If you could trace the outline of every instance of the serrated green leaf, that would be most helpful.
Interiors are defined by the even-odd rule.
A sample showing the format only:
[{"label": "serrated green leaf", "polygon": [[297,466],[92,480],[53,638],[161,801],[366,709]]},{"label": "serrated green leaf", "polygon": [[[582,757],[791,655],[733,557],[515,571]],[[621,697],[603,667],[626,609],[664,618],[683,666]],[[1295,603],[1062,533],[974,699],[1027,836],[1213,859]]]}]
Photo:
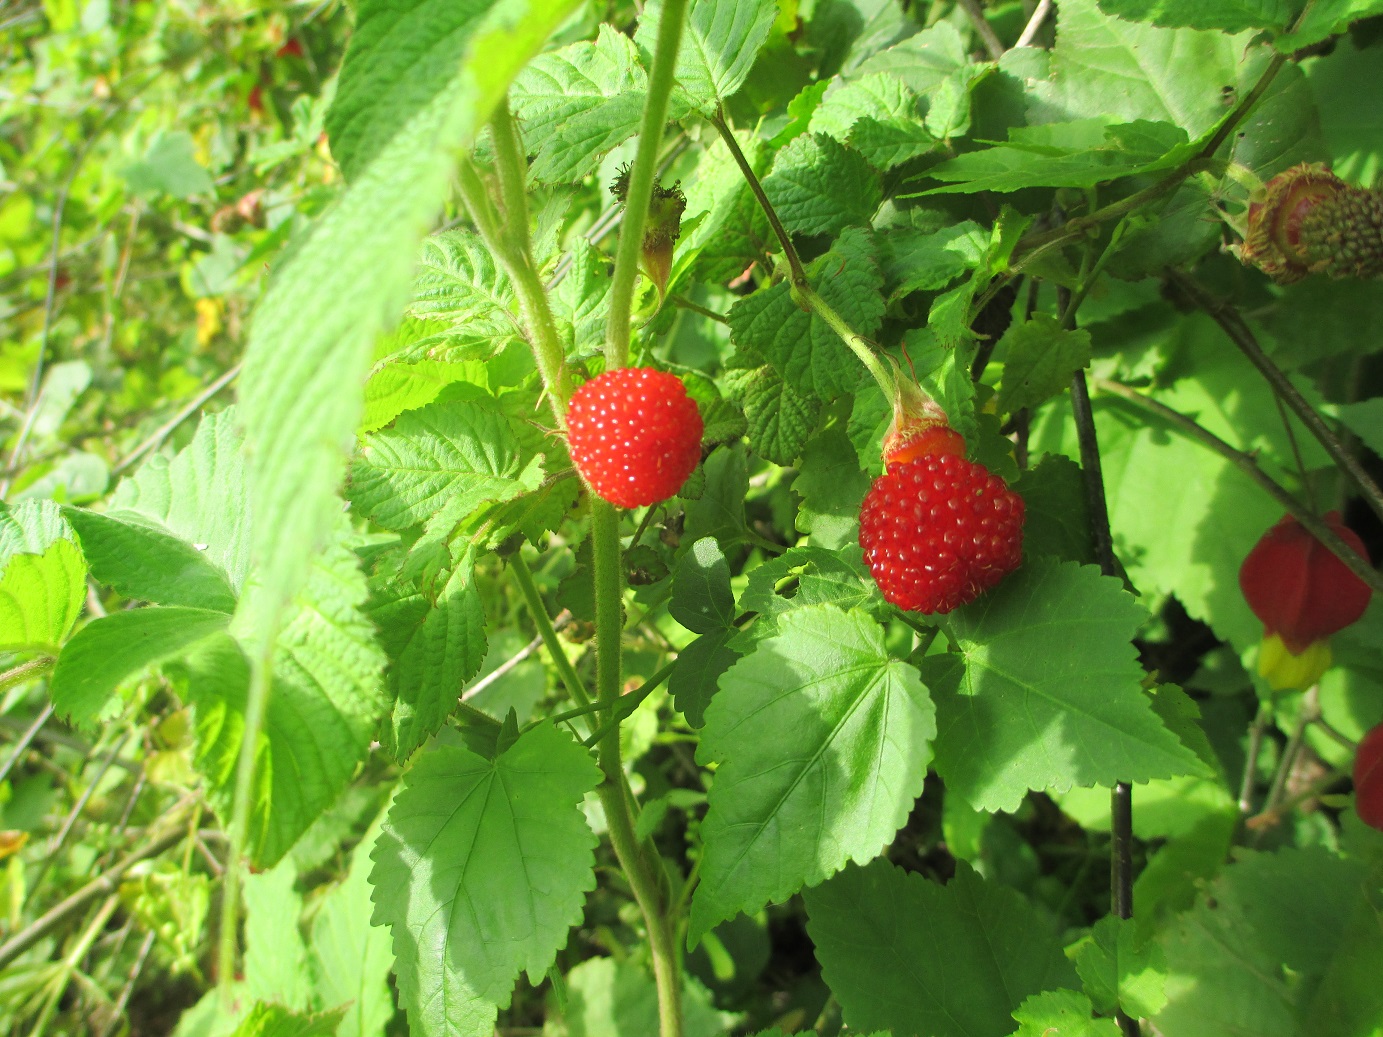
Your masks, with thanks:
[{"label": "serrated green leaf", "polygon": [[1066,950],[1081,977],[1085,992],[1098,1010],[1109,1016],[1119,1006],[1133,1018],[1153,1017],[1165,1004],[1166,961],[1161,946],[1141,938],[1134,922],[1110,915],[1097,922],[1089,935]]},{"label": "serrated green leaf", "polygon": [[418,242],[446,195],[456,149],[470,145],[520,68],[576,5],[575,0],[423,1],[401,7],[389,0],[366,0],[360,6],[328,124],[334,152],[351,182],[339,201],[319,218],[278,268],[254,316],[240,382],[253,527],[252,542],[259,582],[239,611],[243,622],[261,642],[277,626],[329,530],[345,465],[345,449],[360,418],[364,377],[376,335],[396,319],[406,297]]},{"label": "serrated green leaf", "polygon": [[798,531],[807,534],[811,545],[831,549],[838,549],[858,541],[858,516],[861,503],[870,486],[870,479],[862,469],[853,445],[841,428],[833,426],[814,438],[803,453],[801,470],[792,487],[803,499],[795,520]]},{"label": "serrated green leaf", "polygon": [[1116,18],[1101,11],[1095,0],[1065,0],[1057,10],[1057,43],[1052,52],[1049,78],[1035,83],[1029,96],[1029,123],[1060,122],[1095,117],[1130,122],[1141,119],[1173,123],[1195,138],[1215,125],[1224,114],[1223,87],[1239,85],[1238,70],[1246,42],[1222,32],[1159,28]]},{"label": "serrated green leaf", "polygon": [[883,199],[880,177],[863,155],[846,147],[825,134],[806,134],[795,139],[777,154],[770,172],[763,180],[763,189],[786,229],[793,234],[837,234],[852,225],[867,225]]},{"label": "serrated green leaf", "polygon": [[876,73],[856,79],[827,81],[829,86],[819,105],[811,114],[810,133],[823,133],[858,151],[877,169],[886,171],[894,166],[928,152],[938,145],[921,121],[918,96],[896,76],[888,73]]},{"label": "serrated green leaf", "polygon": [[90,622],[62,648],[50,690],[56,710],[79,726],[89,726],[99,719],[116,694],[120,685],[156,663],[172,658],[196,643],[226,630],[231,617],[223,612],[181,607],[151,607],[115,612]]},{"label": "serrated green leaf", "polygon": [[72,539],[58,538],[40,554],[13,554],[5,561],[0,583],[0,649],[8,651],[41,651],[55,653],[79,617],[86,594],[86,562],[78,545]]},{"label": "serrated green leaf", "polygon": [[[808,605],[832,604],[845,611],[883,602],[863,562],[858,544],[853,544],[843,550],[830,549],[811,546],[793,548],[753,569],[741,598],[741,608],[760,613],[753,628],[767,627],[767,636],[777,631],[777,618],[797,608]],[[780,594],[779,589],[786,591],[791,586],[791,597]]]},{"label": "serrated green leaf", "polygon": [[7,563],[9,559],[18,554],[40,555],[60,539],[72,539],[72,530],[63,516],[61,507],[53,501],[41,500],[28,500],[12,506],[0,501],[0,565]]},{"label": "serrated green leaf", "polygon": [[584,894],[595,887],[593,850],[596,842],[580,809],[581,798],[598,784],[601,773],[588,753],[568,736],[545,723],[524,734],[493,763],[455,745],[439,747],[422,756],[408,774],[390,810],[373,857],[374,921],[391,925],[399,987],[414,1033],[489,1036],[498,1006],[507,1004],[520,971],[539,977],[566,941],[568,928],[580,920]]},{"label": "serrated green leaf", "polygon": [[501,342],[518,335],[519,329],[512,311],[515,304],[513,290],[506,275],[476,233],[461,228],[429,236],[423,242],[409,310],[413,318],[431,321],[445,321],[471,335],[489,337]]},{"label": "serrated green leaf", "polygon": [[171,458],[159,454],[149,459],[130,477],[122,481],[111,498],[108,516],[128,521],[125,511],[151,521],[194,547],[227,574],[233,589],[239,592],[248,570],[248,504],[244,485],[243,438],[237,426],[238,410],[233,408],[218,413],[204,415],[190,444]]},{"label": "serrated green leaf", "polygon": [[458,696],[465,683],[479,671],[487,650],[484,609],[474,579],[474,555],[468,552],[456,565],[437,601],[428,609],[391,669],[390,681],[395,691],[395,700],[385,741],[395,758],[402,761],[443,725],[456,708]]},{"label": "serrated green leaf", "polygon": [[945,80],[966,67],[969,63],[965,42],[957,28],[948,21],[943,20],[923,31],[907,38],[871,56],[850,73],[851,77],[865,77],[877,72],[887,72],[900,79],[919,96],[927,96]]},{"label": "serrated green leaf", "polygon": [[[299,594],[274,648],[272,681],[258,747],[249,831],[252,860],[260,867],[272,866],[336,799],[367,752],[385,705],[380,674],[386,661],[375,640],[373,627],[360,611],[367,595],[354,558],[339,541],[312,563],[307,584]],[[228,635],[215,635],[196,644],[184,660],[187,694],[194,708],[198,742],[195,763],[207,780],[209,798],[221,817],[228,817],[244,730],[244,714],[250,664],[239,644]],[[338,509],[337,537],[343,520]]]},{"label": "serrated green leaf", "polygon": [[718,690],[720,678],[739,657],[739,653],[727,646],[738,633],[736,629],[727,627],[714,630],[698,637],[680,651],[669,680],[669,689],[677,709],[692,727],[699,728],[704,725],[705,709]]},{"label": "serrated green leaf", "polygon": [[1336,1006],[1336,1019],[1352,1015],[1359,1022],[1369,1018],[1364,1030],[1319,1028],[1321,1006],[1311,1001],[1316,985],[1340,952],[1364,950],[1340,938],[1360,920],[1370,926],[1374,961],[1379,959],[1378,915],[1364,896],[1365,873],[1362,862],[1334,856],[1322,847],[1286,848],[1272,854],[1247,851],[1202,893],[1193,909],[1179,917],[1160,938],[1169,968],[1166,1007],[1154,1018],[1159,1030],[1169,1037],[1199,1037],[1248,1032],[1260,1037],[1292,1037],[1304,1033],[1361,1033],[1376,1024],[1380,999],[1376,980],[1346,995],[1365,999],[1372,1016],[1360,1017],[1348,1006]]},{"label": "serrated green leaf", "polygon": [[[1012,129],[1009,143],[962,155],[927,170],[926,177],[951,182],[951,186],[930,189],[929,194],[1019,191],[1031,187],[1091,187],[1121,178],[1169,169],[1188,158],[1195,151],[1184,129],[1164,122],[1139,121],[1112,125],[1098,118],[1078,122]],[[1086,130],[1102,131],[1094,140]]]},{"label": "serrated green leaf", "polygon": [[237,598],[226,574],[193,545],[129,513],[98,513],[69,506],[63,513],[78,535],[93,577],[126,597],[158,604],[233,612]]},{"label": "serrated green leaf", "polygon": [[1031,319],[1011,325],[995,348],[1005,363],[997,404],[1001,411],[1011,413],[1026,407],[1034,407],[1069,388],[1073,373],[1087,366],[1092,355],[1089,331],[1063,329],[1052,314],[1035,314]]},{"label": "serrated green leaf", "polygon": [[1302,6],[1301,0],[1099,0],[1099,7],[1107,13],[1131,21],[1142,21],[1165,27],[1185,27],[1234,33],[1249,29],[1284,30],[1299,12]]},{"label": "serrated green leaf", "polygon": [[392,422],[399,414],[428,405],[449,385],[458,382],[485,385],[484,365],[478,362],[449,362],[425,360],[415,363],[388,363],[374,371],[365,386],[365,408],[358,430],[362,434],[376,431]]},{"label": "serrated green leaf", "polygon": [[747,425],[746,433],[750,448],[761,457],[780,465],[790,465],[800,454],[816,424],[821,404],[816,398],[798,393],[770,364],[747,371],[728,372],[728,384],[734,398],[741,403]]},{"label": "serrated green leaf", "polygon": [[1024,551],[1029,558],[1049,556],[1086,565],[1095,563],[1088,516],[1084,476],[1079,466],[1069,458],[1059,455],[1045,455],[1036,465],[1024,471],[1012,487],[1025,502]]},{"label": "serrated green leaf", "polygon": [[[747,297],[731,307],[728,316],[733,341],[743,348],[764,357],[798,392],[828,400],[854,389],[862,377],[861,365],[830,327],[816,315],[803,312],[792,299],[787,282],[781,282]],[[831,250],[812,263],[807,274],[820,295],[859,335],[870,336],[879,328],[885,306],[880,292],[881,280],[868,230],[850,226],[840,235]]]},{"label": "serrated green leaf", "polygon": [[935,231],[924,231],[908,227],[893,228],[879,235],[880,264],[891,301],[914,291],[941,289],[968,271],[977,269],[984,261],[989,247],[990,234],[973,221],[966,220]]},{"label": "serrated green leaf", "polygon": [[576,182],[594,170],[603,155],[633,135],[638,129],[647,90],[647,75],[639,64],[636,47],[630,39],[602,23],[596,40],[579,42],[539,56],[518,73],[511,91],[511,104],[521,126],[527,151],[534,156],[528,175],[538,183]]},{"label": "serrated green leaf", "polygon": [[717,542],[711,538],[703,538],[693,543],[679,561],[672,581],[672,596],[668,606],[671,616],[689,630],[702,635],[730,626],[735,618],[734,599],[731,589],[729,566]]},{"label": "serrated green leaf", "polygon": [[850,861],[867,860],[878,854],[906,819],[922,788],[935,727],[933,706],[913,667],[888,657],[881,627],[861,611],[846,613],[830,606],[807,606],[782,616],[776,636],[763,642],[722,676],[720,693],[709,704],[697,761],[719,764],[701,831],[705,847],[700,881],[693,896],[687,942],[694,944],[717,923],[821,882]]},{"label": "serrated green leaf", "polygon": [[336,1037],[378,1037],[395,1015],[394,998],[387,979],[394,960],[387,929],[370,925],[372,909],[369,880],[370,856],[377,841],[377,830],[372,829],[352,852],[350,867],[344,880],[326,892],[312,921],[308,957],[311,969],[315,1004],[327,1009],[345,1009]]},{"label": "serrated green leaf", "polygon": [[1066,790],[1075,785],[1104,785],[1206,771],[1205,765],[1160,722],[1139,683],[1144,675],[1131,641],[1146,615],[1118,580],[1100,575],[1097,569],[1047,559],[1030,562],[982,599],[951,614],[947,629],[960,654],[927,659],[923,675],[936,697],[938,713],[937,767],[951,791],[983,810],[1015,810],[1028,790]]},{"label": "serrated green leaf", "polygon": [[306,947],[301,928],[302,898],[295,888],[298,876],[292,860],[284,860],[268,871],[247,875],[244,881],[245,935],[244,973],[247,992],[254,1000],[274,1002],[297,1013],[309,1009],[310,985]]},{"label": "serrated green leaf", "polygon": [[508,500],[529,488],[521,482],[522,460],[519,445],[496,399],[478,388],[458,384],[429,406],[402,414],[391,428],[364,437],[362,448],[352,467],[350,493],[353,505],[384,528],[399,530],[427,521],[445,510],[455,523],[486,503]]},{"label": "serrated green leaf", "polygon": [[1114,1019],[1092,1019],[1090,999],[1079,992],[1063,989],[1029,995],[1013,1013],[1013,1019],[1020,1024],[1019,1029],[1013,1032],[1012,1037],[1051,1037],[1058,1034],[1062,1037],[1118,1037],[1121,1032]]},{"label": "serrated green leaf", "polygon": [[[692,0],[685,21],[674,75],[690,106],[709,116],[719,103],[731,97],[744,82],[778,15],[775,0]],[[634,40],[647,55],[653,53],[661,18],[662,0],[653,0],[645,8]]]},{"label": "serrated green leaf", "polygon": [[883,1028],[895,1034],[926,1034],[930,1037],[1005,1037],[1013,1031],[1012,1013],[1028,995],[1060,985],[1074,985],[1076,978],[1049,926],[1015,890],[985,882],[963,862],[945,887],[879,859],[865,867],[850,867],[821,886],[805,892],[809,930],[826,982],[841,1004],[847,1024],[861,1031]]},{"label": "serrated green leaf", "polygon": [[569,251],[572,261],[566,275],[550,295],[550,303],[568,353],[587,351],[601,340],[608,307],[611,279],[608,259],[584,237],[577,237]]}]

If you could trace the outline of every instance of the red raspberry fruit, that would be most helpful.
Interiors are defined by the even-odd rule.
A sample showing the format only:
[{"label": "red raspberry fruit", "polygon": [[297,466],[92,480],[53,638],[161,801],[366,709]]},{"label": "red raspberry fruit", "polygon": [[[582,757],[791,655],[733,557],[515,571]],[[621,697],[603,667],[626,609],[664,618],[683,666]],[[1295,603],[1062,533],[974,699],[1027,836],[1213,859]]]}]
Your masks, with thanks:
[{"label": "red raspberry fruit", "polygon": [[567,413],[569,450],[578,470],[594,492],[617,507],[630,508],[657,503],[676,494],[699,461],[703,422],[695,402],[688,396],[682,382],[674,375],[649,368],[620,368],[603,373],[580,387],[573,395]]},{"label": "red raspberry fruit", "polygon": [[952,454],[933,454],[890,466],[886,473],[875,480],[860,509],[860,542],[868,566],[884,598],[903,609],[925,613],[945,613],[970,602],[1021,564],[1024,500],[982,466]]},{"label": "red raspberry fruit", "polygon": [[1363,822],[1376,829],[1383,830],[1383,723],[1368,732],[1358,745],[1353,771],[1353,777],[1356,794],[1356,809]]}]

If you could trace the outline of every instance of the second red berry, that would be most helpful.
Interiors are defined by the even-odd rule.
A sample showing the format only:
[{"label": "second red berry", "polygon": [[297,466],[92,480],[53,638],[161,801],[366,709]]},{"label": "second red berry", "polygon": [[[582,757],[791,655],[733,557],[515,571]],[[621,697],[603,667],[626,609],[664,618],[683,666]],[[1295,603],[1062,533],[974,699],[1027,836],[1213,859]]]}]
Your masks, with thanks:
[{"label": "second red berry", "polygon": [[982,466],[952,454],[933,454],[892,466],[874,482],[861,507],[860,540],[866,562],[884,598],[904,610],[944,614],[976,598],[1021,564],[1024,500]]},{"label": "second red berry", "polygon": [[578,470],[595,493],[619,507],[630,508],[657,503],[675,495],[699,462],[703,422],[696,405],[677,376],[650,368],[621,368],[607,371],[581,386],[573,395],[567,413],[569,450]]}]

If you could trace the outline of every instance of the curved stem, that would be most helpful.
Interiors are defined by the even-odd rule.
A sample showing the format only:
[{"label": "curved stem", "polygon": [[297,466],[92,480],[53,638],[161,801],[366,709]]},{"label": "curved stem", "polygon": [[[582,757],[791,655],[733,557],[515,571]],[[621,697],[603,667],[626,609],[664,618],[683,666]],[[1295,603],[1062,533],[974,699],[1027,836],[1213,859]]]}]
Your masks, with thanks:
[{"label": "curved stem", "polygon": [[790,269],[793,283],[800,288],[808,285],[804,267],[787,231],[784,227],[767,197],[757,176],[750,165],[721,112],[717,111],[712,122],[728,149],[769,222],[775,236],[778,240]]},{"label": "curved stem", "polygon": [[635,161],[631,167],[612,280],[605,341],[605,356],[607,370],[628,364],[632,302],[644,230],[652,191],[658,153],[664,128],[688,0],[666,0],[662,8],[646,99],[641,120]]},{"label": "curved stem", "polygon": [[1187,276],[1175,270],[1168,270],[1167,276],[1187,297],[1210,316],[1270,384],[1279,399],[1291,410],[1318,441],[1336,464],[1355,482],[1369,506],[1379,518],[1383,520],[1383,491],[1305,399],[1282,370],[1267,356],[1244,320],[1232,305],[1209,294]]},{"label": "curved stem", "polygon": [[1377,593],[1383,593],[1383,577],[1352,549],[1326,524],[1265,473],[1251,456],[1235,448],[1191,419],[1155,400],[1121,383],[1096,378],[1096,388],[1117,396],[1161,418],[1183,434],[1223,456],[1254,481],[1362,580]]}]

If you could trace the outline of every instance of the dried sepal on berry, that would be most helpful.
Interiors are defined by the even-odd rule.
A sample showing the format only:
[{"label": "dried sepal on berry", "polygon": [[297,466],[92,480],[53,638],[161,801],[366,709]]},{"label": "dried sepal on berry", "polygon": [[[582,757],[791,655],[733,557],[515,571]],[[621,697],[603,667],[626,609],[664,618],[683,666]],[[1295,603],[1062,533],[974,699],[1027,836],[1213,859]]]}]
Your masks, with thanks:
[{"label": "dried sepal on berry", "polygon": [[948,454],[964,457],[965,445],[963,438],[949,427],[946,412],[915,383],[901,376],[895,367],[895,386],[892,421],[884,437],[881,452],[885,466],[907,462],[935,454]]},{"label": "dried sepal on berry", "polygon": [[[654,285],[658,292],[660,302],[664,297],[669,279],[675,243],[680,235],[680,223],[687,204],[685,195],[678,180],[669,188],[664,188],[659,181],[655,180],[651,195],[645,228],[641,244],[640,268]],[[621,205],[626,203],[629,185],[630,168],[627,164],[621,166],[614,181],[610,184],[610,190]]]},{"label": "dried sepal on berry", "polygon": [[1245,238],[1239,253],[1243,261],[1257,266],[1280,284],[1292,283],[1312,273],[1323,273],[1336,278],[1373,278],[1383,276],[1383,191],[1363,189],[1345,182],[1321,164],[1301,164],[1274,177],[1264,186],[1262,196],[1250,203]]}]

